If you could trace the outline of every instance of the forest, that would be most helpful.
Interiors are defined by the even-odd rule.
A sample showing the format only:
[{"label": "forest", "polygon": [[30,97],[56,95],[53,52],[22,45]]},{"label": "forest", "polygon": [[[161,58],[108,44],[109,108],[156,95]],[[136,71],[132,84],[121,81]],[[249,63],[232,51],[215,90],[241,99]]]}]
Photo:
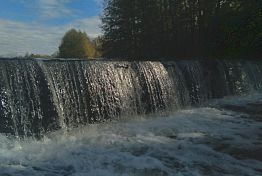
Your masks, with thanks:
[{"label": "forest", "polygon": [[261,57],[262,45],[262,0],[106,0],[104,6],[104,11],[102,17],[102,27],[103,31],[102,42],[102,52],[104,57],[113,58],[123,58],[132,59],[137,58],[142,59],[167,58],[190,58],[194,57],[211,58],[257,58]]}]

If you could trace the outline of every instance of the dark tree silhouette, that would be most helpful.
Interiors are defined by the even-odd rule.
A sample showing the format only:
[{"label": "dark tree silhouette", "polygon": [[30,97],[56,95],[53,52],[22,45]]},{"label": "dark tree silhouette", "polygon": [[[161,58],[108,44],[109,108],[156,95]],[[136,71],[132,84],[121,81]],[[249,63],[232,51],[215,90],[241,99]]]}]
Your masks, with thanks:
[{"label": "dark tree silhouette", "polygon": [[262,46],[262,0],[162,0],[105,0],[105,6],[104,13],[102,17],[104,35],[103,46],[103,52],[105,56],[110,57],[141,58],[156,58],[163,57],[167,58],[174,57],[192,57],[196,56],[207,57],[215,56],[217,57],[234,56],[236,57],[255,56],[259,57]]}]

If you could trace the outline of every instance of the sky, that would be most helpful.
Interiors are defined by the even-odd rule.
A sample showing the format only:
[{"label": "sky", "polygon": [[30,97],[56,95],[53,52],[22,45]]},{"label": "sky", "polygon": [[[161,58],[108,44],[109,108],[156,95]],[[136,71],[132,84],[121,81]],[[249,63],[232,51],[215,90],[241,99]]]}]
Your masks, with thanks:
[{"label": "sky", "polygon": [[11,57],[18,56],[22,56],[27,53],[42,54],[51,54],[57,51],[63,36],[68,29],[75,28],[84,31],[92,38],[93,38],[101,34],[101,30],[99,26],[101,25],[99,15],[101,15],[102,9],[102,0],[0,0],[0,56]]}]

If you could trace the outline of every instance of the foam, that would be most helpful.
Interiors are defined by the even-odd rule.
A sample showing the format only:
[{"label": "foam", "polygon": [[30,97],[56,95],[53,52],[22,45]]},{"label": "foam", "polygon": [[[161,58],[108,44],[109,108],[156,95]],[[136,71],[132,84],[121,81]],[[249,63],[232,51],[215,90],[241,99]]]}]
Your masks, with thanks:
[{"label": "foam", "polygon": [[247,157],[235,154],[236,150],[251,152],[261,149],[261,131],[262,123],[248,118],[244,118],[245,114],[237,113],[232,111],[222,110],[217,107],[222,104],[235,104],[239,103],[244,106],[248,102],[257,101],[260,94],[245,97],[227,98],[222,100],[216,101],[215,106],[188,109],[179,111],[168,116],[142,119],[139,117],[135,119],[118,123],[91,125],[67,131],[59,131],[49,134],[40,141],[29,139],[20,140],[0,135],[0,175],[71,175],[75,176],[90,175],[168,175],[188,176],[209,175],[248,175],[252,176],[261,175],[262,162],[251,157],[246,153]]}]

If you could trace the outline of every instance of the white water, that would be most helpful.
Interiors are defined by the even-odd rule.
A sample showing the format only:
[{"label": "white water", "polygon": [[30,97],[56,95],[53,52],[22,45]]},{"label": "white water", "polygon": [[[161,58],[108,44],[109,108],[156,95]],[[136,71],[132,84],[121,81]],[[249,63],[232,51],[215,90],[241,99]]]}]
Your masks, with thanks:
[{"label": "white water", "polygon": [[93,176],[98,175],[158,175],[176,175],[180,176],[217,175],[257,176],[262,174],[262,162],[248,157],[240,157],[228,154],[235,151],[235,149],[241,149],[247,151],[255,151],[262,148],[262,122],[257,121],[247,118],[247,115],[226,110],[219,110],[220,104],[241,104],[243,107],[246,103],[253,102],[262,101],[262,94],[254,94],[244,97],[226,98],[222,100],[212,102],[206,107],[184,110],[179,111],[169,116],[161,117],[149,117],[143,118],[139,117],[131,120],[115,123],[107,124],[91,125],[68,131],[60,131],[50,134],[40,141],[29,139],[20,140],[7,138],[6,136],[0,136],[0,175],[21,175],[25,176],[34,175],[47,175],[51,176],[56,175],[65,175],[80,176],[89,175]]}]

